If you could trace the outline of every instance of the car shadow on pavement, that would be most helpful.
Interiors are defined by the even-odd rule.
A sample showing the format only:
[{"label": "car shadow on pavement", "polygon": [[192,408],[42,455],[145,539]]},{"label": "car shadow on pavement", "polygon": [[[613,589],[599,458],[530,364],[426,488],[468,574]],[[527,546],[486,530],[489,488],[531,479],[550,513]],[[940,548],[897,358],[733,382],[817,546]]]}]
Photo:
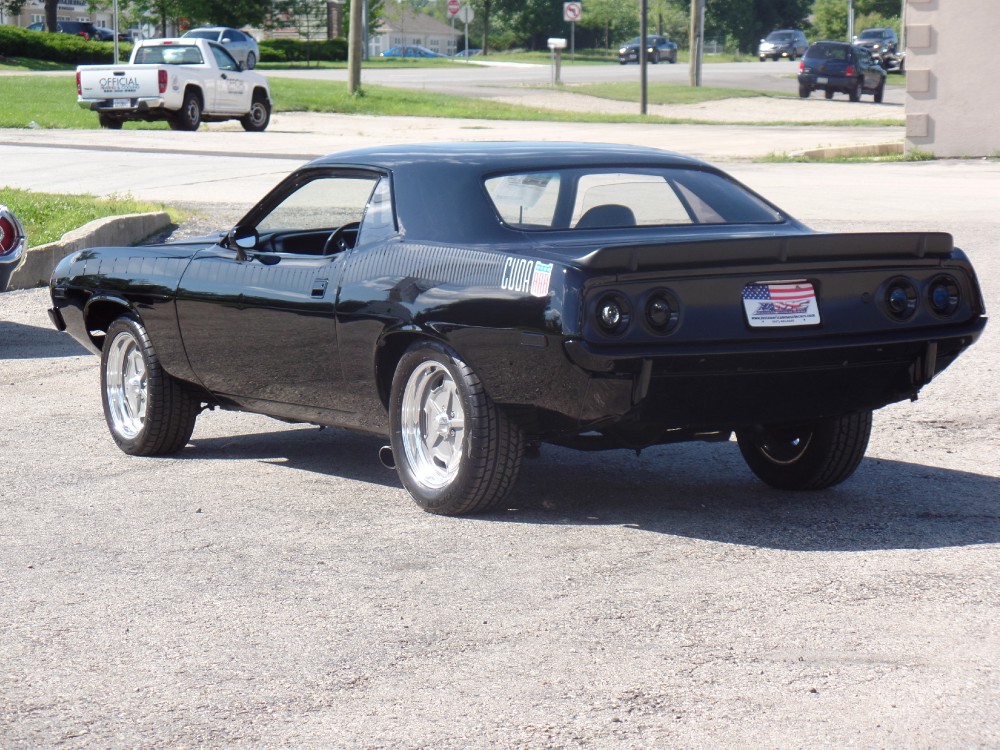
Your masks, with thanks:
[{"label": "car shadow on pavement", "polygon": [[605,524],[633,527],[640,530],[748,546],[796,551],[849,551],[934,548],[1000,543],[1000,511],[995,500],[1000,494],[1000,478],[892,460],[867,458],[853,477],[838,487],[816,492],[781,492],[758,481],[745,466],[734,442],[715,445],[676,445],[650,449],[639,457],[624,451],[588,455],[546,446],[539,461],[527,461],[506,509],[486,517],[496,521],[536,524],[584,525]]},{"label": "car shadow on pavement", "polygon": [[0,359],[26,359],[66,357],[83,355],[90,353],[69,335],[51,328],[36,327],[0,320]]},{"label": "car shadow on pavement", "polygon": [[171,458],[191,460],[255,460],[302,471],[354,480],[389,487],[401,487],[396,472],[387,469],[379,462],[378,451],[388,441],[378,437],[354,433],[339,429],[299,426],[273,431],[230,436],[192,439],[187,447]]}]

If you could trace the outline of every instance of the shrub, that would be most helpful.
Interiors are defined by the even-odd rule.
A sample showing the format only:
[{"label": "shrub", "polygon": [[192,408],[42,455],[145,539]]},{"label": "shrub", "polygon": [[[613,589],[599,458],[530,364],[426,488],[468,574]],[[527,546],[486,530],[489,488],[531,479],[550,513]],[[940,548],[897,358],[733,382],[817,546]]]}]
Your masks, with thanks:
[{"label": "shrub", "polygon": [[[9,26],[0,26],[0,57],[18,57],[62,63],[70,65],[113,62],[113,42],[87,41],[77,36],[63,33],[37,32]],[[131,44],[119,43],[120,55],[124,58],[130,54]]]},{"label": "shrub", "polygon": [[341,38],[329,40],[307,41],[295,39],[272,39],[263,41],[259,43],[262,62],[289,62],[326,61],[337,62],[346,61],[348,52],[346,39]]}]

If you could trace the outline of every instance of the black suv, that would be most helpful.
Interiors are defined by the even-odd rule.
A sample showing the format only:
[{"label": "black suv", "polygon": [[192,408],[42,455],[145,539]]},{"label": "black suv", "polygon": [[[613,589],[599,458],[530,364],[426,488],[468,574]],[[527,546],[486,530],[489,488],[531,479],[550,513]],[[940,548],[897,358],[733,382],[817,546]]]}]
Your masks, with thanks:
[{"label": "black suv", "polygon": [[792,29],[781,29],[770,32],[766,38],[761,40],[759,46],[759,58],[762,63],[769,57],[776,61],[784,56],[791,60],[803,55],[808,45],[807,39],[803,31]]},{"label": "black suv", "polygon": [[[665,59],[670,63],[676,63],[677,57],[677,45],[665,37],[658,35],[647,35],[647,60],[654,65]],[[640,37],[636,37],[622,45],[619,50],[619,63],[624,65],[630,62],[641,62],[640,51]]]},{"label": "black suv", "polygon": [[[57,21],[57,28],[59,32],[75,35],[79,36],[86,40],[96,40],[100,39],[100,34],[94,24],[90,22],[74,21]],[[39,31],[46,31],[47,29],[45,22],[37,22],[28,26],[26,30]]]},{"label": "black suv", "polygon": [[800,97],[807,98],[813,90],[823,90],[827,99],[831,99],[836,92],[847,94],[852,102],[858,102],[862,94],[873,94],[875,103],[882,103],[887,72],[874,61],[868,51],[860,47],[842,42],[822,41],[810,46],[800,62],[798,80]]},{"label": "black suv", "polygon": [[899,42],[896,32],[891,28],[870,28],[864,30],[854,38],[854,44],[867,50],[875,61],[886,70],[903,70],[903,54],[899,47]]}]

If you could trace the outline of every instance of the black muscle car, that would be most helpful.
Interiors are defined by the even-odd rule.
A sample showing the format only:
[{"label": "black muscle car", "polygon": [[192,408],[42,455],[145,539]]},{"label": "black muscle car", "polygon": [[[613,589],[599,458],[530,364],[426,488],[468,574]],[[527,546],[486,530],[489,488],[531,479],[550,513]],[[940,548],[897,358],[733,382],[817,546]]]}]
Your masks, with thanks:
[{"label": "black muscle car", "polygon": [[488,511],[512,492],[522,457],[545,442],[587,450],[643,447],[683,441],[727,441],[733,433],[752,472],[779,489],[820,489],[847,480],[865,454],[874,409],[915,395],[979,337],[986,320],[982,295],[968,258],[942,233],[817,234],[717,169],[693,159],[649,148],[565,143],[478,143],[370,148],[319,158],[288,176],[227,234],[155,246],[87,249],[63,258],[51,278],[52,321],[99,355],[106,422],[120,449],[139,456],[177,452],[187,443],[200,410],[214,406],[388,436],[382,455],[420,506],[438,514]]}]

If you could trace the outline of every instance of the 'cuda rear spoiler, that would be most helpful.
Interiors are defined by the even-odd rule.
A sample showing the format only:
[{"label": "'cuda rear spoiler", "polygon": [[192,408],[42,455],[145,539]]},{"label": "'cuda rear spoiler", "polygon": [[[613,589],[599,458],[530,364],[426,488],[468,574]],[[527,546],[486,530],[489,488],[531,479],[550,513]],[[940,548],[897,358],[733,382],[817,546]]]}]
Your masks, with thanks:
[{"label": "'cuda rear spoiler", "polygon": [[953,239],[950,234],[941,232],[912,232],[908,233],[873,233],[813,234],[763,237],[757,236],[639,245],[605,247],[576,259],[582,267],[593,270],[609,270],[634,271],[803,261],[876,260],[946,258],[953,252]]}]

